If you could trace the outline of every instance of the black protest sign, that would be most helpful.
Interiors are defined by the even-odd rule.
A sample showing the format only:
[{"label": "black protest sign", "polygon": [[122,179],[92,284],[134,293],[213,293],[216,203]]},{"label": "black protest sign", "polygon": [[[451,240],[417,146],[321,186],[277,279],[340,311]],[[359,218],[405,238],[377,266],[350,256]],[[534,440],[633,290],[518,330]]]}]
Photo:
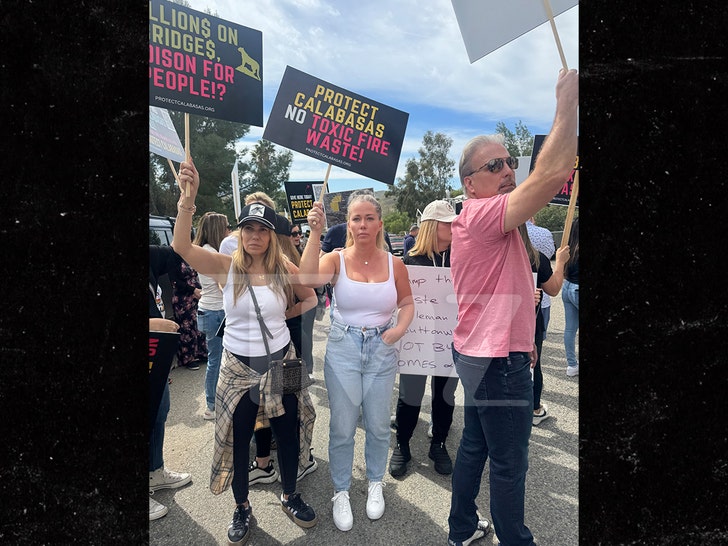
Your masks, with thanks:
[{"label": "black protest sign", "polygon": [[291,222],[295,225],[302,224],[307,222],[307,214],[312,207],[315,200],[315,185],[323,185],[323,181],[302,181],[292,182],[288,181],[284,182],[289,210],[291,215]]},{"label": "black protest sign", "polygon": [[263,126],[263,89],[262,32],[212,16],[166,0],[149,0],[149,67],[150,105],[213,118],[259,126]]},{"label": "black protest sign", "polygon": [[180,334],[178,333],[149,331],[149,428],[150,434],[154,424],[164,389],[167,382],[172,362],[175,355],[178,349]]},{"label": "black protest sign", "polygon": [[[568,206],[571,197],[575,173],[579,166],[578,149],[574,166],[569,177],[565,182],[560,192],[555,195],[548,204]],[[529,170],[529,174],[532,172],[535,166],[537,156],[541,148],[546,137],[546,135],[535,135],[533,148]],[[578,196],[577,194],[575,206],[578,206]]]},{"label": "black protest sign", "polygon": [[372,100],[314,77],[288,66],[285,72],[264,131],[263,138],[306,155],[384,183],[393,185],[409,114]]}]

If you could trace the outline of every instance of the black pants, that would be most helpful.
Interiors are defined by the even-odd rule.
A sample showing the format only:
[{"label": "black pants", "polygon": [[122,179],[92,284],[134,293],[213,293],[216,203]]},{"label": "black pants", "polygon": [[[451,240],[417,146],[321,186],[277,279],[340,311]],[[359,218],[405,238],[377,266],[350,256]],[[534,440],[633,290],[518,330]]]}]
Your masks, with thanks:
[{"label": "black pants", "polygon": [[[400,374],[399,381],[399,395],[396,414],[398,443],[408,443],[412,435],[418,420],[425,388],[427,375]],[[453,420],[455,390],[458,384],[458,377],[431,376],[431,383],[433,434],[432,443],[444,443],[447,437]]]},{"label": "black pants", "polygon": [[[241,504],[248,500],[248,473],[250,444],[253,434],[260,401],[259,387],[255,386],[243,395],[233,414],[233,462],[234,472],[231,486],[236,503]],[[298,420],[298,400],[296,394],[283,395],[284,415],[269,420],[278,445],[278,454],[283,493],[289,495],[295,492],[298,467],[299,449]],[[243,362],[261,374],[267,368],[267,358],[257,359],[250,359],[236,355]],[[283,358],[287,349],[272,354],[273,359]]]}]

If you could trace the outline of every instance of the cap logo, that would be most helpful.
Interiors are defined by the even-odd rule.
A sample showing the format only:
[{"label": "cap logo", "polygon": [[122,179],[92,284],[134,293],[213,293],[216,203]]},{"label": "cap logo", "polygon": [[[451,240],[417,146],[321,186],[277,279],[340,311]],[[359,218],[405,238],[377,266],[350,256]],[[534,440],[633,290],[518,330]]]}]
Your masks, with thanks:
[{"label": "cap logo", "polygon": [[257,204],[251,204],[249,212],[249,216],[255,216],[264,217],[265,213],[265,209],[264,209],[263,205]]}]

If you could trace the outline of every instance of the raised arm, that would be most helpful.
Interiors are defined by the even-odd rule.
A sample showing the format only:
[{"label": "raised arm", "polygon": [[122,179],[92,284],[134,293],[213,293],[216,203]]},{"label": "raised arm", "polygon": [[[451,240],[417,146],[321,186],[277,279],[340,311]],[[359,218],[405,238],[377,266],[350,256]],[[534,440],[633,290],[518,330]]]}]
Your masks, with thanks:
[{"label": "raised arm", "polygon": [[[198,272],[212,277],[224,287],[231,261],[231,257],[224,254],[210,252],[197,245],[193,245],[190,238],[192,227],[192,217],[196,209],[195,200],[199,188],[200,178],[192,160],[189,162],[183,161],[180,168],[179,183],[181,194],[178,203],[178,212],[174,228],[174,235],[172,245],[173,249],[193,268]],[[189,186],[189,196],[185,197],[185,190]]]},{"label": "raised arm", "polygon": [[578,75],[576,71],[560,69],[556,87],[557,102],[555,116],[551,130],[547,136],[537,157],[536,164],[532,173],[512,191],[509,197],[505,217],[505,232],[510,231],[523,223],[546,205],[559,191],[567,181],[574,166],[577,152],[578,84]]},{"label": "raised arm", "polygon": [[338,253],[332,252],[319,257],[320,253],[320,238],[323,228],[325,219],[322,202],[314,202],[312,209],[308,213],[307,220],[311,230],[309,240],[302,254],[299,269],[301,284],[313,288],[321,287],[333,279],[338,270]]}]

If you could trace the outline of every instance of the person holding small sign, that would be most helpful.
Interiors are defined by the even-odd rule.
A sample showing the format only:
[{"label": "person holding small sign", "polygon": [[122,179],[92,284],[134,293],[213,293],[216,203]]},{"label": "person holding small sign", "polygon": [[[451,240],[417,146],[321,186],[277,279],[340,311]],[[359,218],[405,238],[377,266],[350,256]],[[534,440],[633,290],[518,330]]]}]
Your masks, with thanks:
[{"label": "person holding small sign", "polygon": [[349,531],[354,523],[349,497],[352,476],[356,429],[361,409],[366,434],[365,449],[366,473],[369,482],[366,512],[371,521],[379,519],[384,514],[385,503],[382,491],[390,440],[389,411],[397,367],[397,352],[394,346],[405,333],[414,315],[414,306],[407,268],[404,263],[385,250],[381,206],[370,191],[352,193],[347,210],[347,236],[344,249],[325,254],[319,259],[321,233],[325,220],[323,204],[317,201],[307,215],[312,236],[302,255],[300,273],[306,285],[316,287],[332,282],[334,298],[331,326],[324,360],[324,374],[331,414],[329,437],[329,457],[331,477],[334,485],[333,510],[334,523],[340,531]]},{"label": "person holding small sign", "polygon": [[[450,267],[451,223],[457,216],[451,205],[443,200],[437,200],[428,204],[423,211],[417,237],[412,248],[403,258],[404,264],[437,267]],[[401,373],[399,377],[399,394],[396,412],[397,434],[397,445],[390,460],[389,471],[393,477],[403,476],[407,471],[407,466],[411,458],[409,442],[417,423],[424,394],[427,376],[423,375]],[[447,475],[452,473],[452,462],[445,443],[452,422],[458,378],[447,376],[431,376],[433,434],[428,455],[434,462],[434,468],[438,473]]]},{"label": "person holding small sign", "polygon": [[528,447],[533,418],[533,383],[530,370],[537,360],[535,344],[534,281],[530,262],[517,228],[547,204],[561,189],[571,174],[577,152],[578,76],[575,70],[560,69],[556,85],[556,112],[551,130],[544,143],[532,173],[516,187],[517,158],[511,157],[505,146],[503,134],[476,136],[465,145],[459,161],[459,174],[466,197],[460,214],[452,223],[452,258],[451,273],[458,306],[458,321],[453,333],[453,360],[464,391],[464,427],[453,470],[451,507],[449,517],[449,545],[460,546],[483,536],[488,529],[479,517],[476,503],[485,464],[490,457],[490,510],[495,531],[502,546],[533,546],[533,534],[525,524],[525,484],[528,467]]},{"label": "person holding small sign", "polygon": [[[268,373],[270,360],[280,360],[289,353],[290,334],[285,322],[287,311],[298,297],[303,311],[316,305],[315,291],[301,285],[298,279],[298,268],[282,255],[274,231],[277,217],[274,210],[262,204],[248,204],[241,211],[238,249],[231,255],[210,252],[177,235],[189,232],[200,180],[192,160],[180,164],[179,185],[181,190],[173,244],[175,250],[197,270],[217,281],[222,288],[226,320],[223,342],[224,348],[216,394],[215,446],[209,486],[214,495],[221,494],[231,486],[236,506],[228,531],[228,542],[233,545],[245,544],[250,537],[252,509],[249,499],[249,448],[257,419],[268,420],[277,440],[283,491],[280,497],[281,508],[293,522],[303,528],[313,527],[317,522],[316,514],[296,490],[299,453],[299,436],[306,437],[305,429],[312,430],[315,413],[307,388],[303,388],[292,394],[276,394],[272,392]],[[263,328],[269,335],[271,343],[263,342]]]}]

